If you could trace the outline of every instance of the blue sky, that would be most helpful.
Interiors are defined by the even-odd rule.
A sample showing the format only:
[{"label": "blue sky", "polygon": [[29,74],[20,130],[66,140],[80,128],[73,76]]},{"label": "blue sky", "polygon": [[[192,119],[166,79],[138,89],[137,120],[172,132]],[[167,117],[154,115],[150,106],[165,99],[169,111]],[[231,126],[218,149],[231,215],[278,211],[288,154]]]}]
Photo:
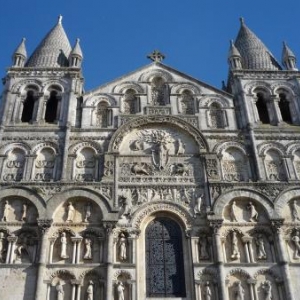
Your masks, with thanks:
[{"label": "blue sky", "polygon": [[85,89],[88,90],[150,63],[146,56],[156,48],[166,55],[165,64],[216,87],[221,87],[221,80],[226,80],[228,71],[227,56],[229,45],[229,40],[235,38],[239,29],[239,17],[243,16],[249,28],[257,34],[279,61],[281,61],[282,41],[285,40],[300,60],[300,37],[299,26],[300,0],[253,0],[249,1],[237,0],[156,0],[148,1],[140,0],[26,0],[2,1],[0,23],[1,29],[1,52],[0,67],[2,78],[5,74],[5,69],[11,65],[11,55],[23,36],[27,38],[27,50],[30,54],[49,30],[56,24],[58,14],[63,14],[63,24],[72,45],[79,36],[84,55],[84,65]]}]

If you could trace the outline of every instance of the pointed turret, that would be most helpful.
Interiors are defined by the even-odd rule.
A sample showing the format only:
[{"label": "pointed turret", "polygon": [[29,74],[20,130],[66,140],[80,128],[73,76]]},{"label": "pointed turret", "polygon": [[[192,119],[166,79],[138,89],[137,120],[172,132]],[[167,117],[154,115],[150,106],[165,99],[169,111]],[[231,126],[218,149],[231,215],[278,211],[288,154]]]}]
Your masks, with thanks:
[{"label": "pointed turret", "polygon": [[62,16],[59,16],[58,22],[50,31],[35,50],[29,59],[26,65],[28,67],[39,67],[43,68],[60,67],[67,67],[69,64],[68,60],[71,50],[70,43],[62,25]]},{"label": "pointed turret", "polygon": [[294,53],[292,51],[287,45],[284,41],[283,45],[282,58],[282,64],[285,66],[287,70],[293,70],[297,71],[298,70],[296,67],[296,57]]},{"label": "pointed turret", "polygon": [[27,59],[27,53],[25,43],[26,39],[24,37],[21,42],[14,52],[12,59],[13,59],[13,67],[24,67],[26,59]]},{"label": "pointed turret", "polygon": [[235,43],[235,45],[239,52],[241,56],[242,60],[242,65],[243,69],[256,70],[280,70],[281,68],[280,64],[276,60],[272,54],[258,37],[246,26],[243,18],[241,18],[241,27],[237,36]]},{"label": "pointed turret", "polygon": [[230,47],[228,57],[228,61],[231,69],[233,70],[242,69],[242,61],[241,63],[242,58],[241,55],[238,50],[235,46],[233,41],[231,39],[230,43]]},{"label": "pointed turret", "polygon": [[77,37],[75,45],[72,50],[70,56],[69,60],[70,62],[70,66],[72,67],[76,67],[80,68],[82,63],[83,57],[82,51],[79,43],[80,41]]}]

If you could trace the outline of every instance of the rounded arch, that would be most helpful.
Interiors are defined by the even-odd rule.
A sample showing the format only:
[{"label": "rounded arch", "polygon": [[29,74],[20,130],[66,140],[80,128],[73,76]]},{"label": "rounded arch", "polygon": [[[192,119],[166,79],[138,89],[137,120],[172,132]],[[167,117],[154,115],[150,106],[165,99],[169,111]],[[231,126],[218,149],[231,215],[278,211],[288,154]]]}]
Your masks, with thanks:
[{"label": "rounded arch", "polygon": [[190,91],[193,95],[200,95],[202,93],[201,88],[195,85],[188,83],[184,83],[186,84],[177,84],[172,87],[171,88],[171,94],[181,94],[186,90]]},{"label": "rounded arch", "polygon": [[97,204],[97,205],[100,209],[103,215],[104,216],[109,215],[109,213],[111,209],[109,201],[102,195],[86,188],[76,188],[74,189],[69,189],[64,191],[60,193],[55,194],[53,197],[48,200],[47,205],[47,217],[50,218],[53,216],[62,203],[64,203],[69,200],[67,199],[77,198],[86,199],[92,201]]},{"label": "rounded arch", "polygon": [[151,124],[159,124],[163,123],[177,126],[187,132],[187,134],[192,135],[194,139],[200,148],[200,152],[207,152],[209,148],[207,143],[205,139],[198,129],[197,129],[187,122],[177,117],[169,116],[168,117],[162,116],[148,116],[148,118],[141,117],[128,121],[115,132],[110,141],[108,148],[108,152],[118,152],[119,147],[125,135],[131,131],[132,129],[144,126]]},{"label": "rounded arch", "polygon": [[26,155],[30,153],[31,149],[31,148],[28,144],[21,142],[23,143],[8,143],[4,145],[0,148],[0,155],[7,155],[11,150],[18,149],[22,150]]},{"label": "rounded arch", "polygon": [[31,203],[36,207],[38,214],[39,218],[43,218],[44,215],[45,217],[46,209],[46,203],[44,199],[40,196],[33,190],[25,187],[11,186],[2,190],[1,191],[1,199],[13,197],[16,197],[21,198]]},{"label": "rounded arch", "polygon": [[224,152],[225,151],[231,148],[233,148],[239,150],[247,157],[248,157],[248,153],[245,145],[237,142],[223,142],[218,144],[214,147],[213,152],[217,154],[218,155],[222,155]]},{"label": "rounded arch", "polygon": [[257,82],[252,82],[245,84],[244,89],[245,90],[249,93],[247,94],[253,95],[257,94],[257,91],[262,91],[266,94],[264,95],[271,95],[272,93],[272,89],[270,84],[266,82],[260,81],[255,81]]},{"label": "rounded arch", "polygon": [[158,70],[154,70],[148,71],[142,74],[138,80],[138,81],[142,81],[151,82],[153,78],[158,77],[159,77],[163,78],[165,82],[172,82],[173,80],[173,78],[171,74],[170,73],[163,70],[162,70],[156,69]]},{"label": "rounded arch", "polygon": [[90,270],[86,270],[82,272],[79,276],[79,280],[82,280],[80,281],[84,280],[85,277],[89,275],[94,275],[100,279],[102,279],[103,278],[99,270],[92,269]]},{"label": "rounded arch", "polygon": [[119,94],[123,94],[127,91],[126,90],[132,89],[136,91],[137,93],[141,94],[145,93],[143,87],[135,82],[130,82],[131,81],[127,82],[123,82],[122,84],[116,85],[117,86],[113,87],[112,92],[115,93]]},{"label": "rounded arch", "polygon": [[291,96],[295,96],[295,93],[293,89],[293,86],[289,85],[285,82],[283,82],[276,84],[272,85],[272,88],[271,86],[274,95],[279,95],[280,91],[281,90],[286,92]]},{"label": "rounded arch", "polygon": [[285,207],[287,206],[289,201],[296,198],[300,198],[300,188],[294,188],[286,190],[279,194],[275,200],[275,209],[276,217],[281,217]]},{"label": "rounded arch", "polygon": [[244,270],[240,268],[236,268],[231,270],[230,270],[226,276],[226,279],[229,279],[230,276],[238,275],[243,278],[248,279],[252,279],[249,273]]},{"label": "rounded arch", "polygon": [[59,148],[57,144],[53,142],[43,142],[45,143],[40,143],[33,147],[31,151],[32,154],[37,154],[38,152],[43,150],[44,149],[49,148],[56,154],[60,153],[59,152]]},{"label": "rounded arch", "polygon": [[247,198],[252,201],[261,205],[264,209],[269,219],[272,217],[274,212],[273,205],[272,201],[267,198],[261,194],[253,190],[243,189],[238,189],[240,190],[235,190],[227,192],[224,193],[219,196],[213,206],[213,210],[216,216],[216,217],[223,218],[223,211],[224,209],[233,199],[238,198]]},{"label": "rounded arch", "polygon": [[60,82],[52,81],[50,82],[48,82],[47,85],[43,86],[43,91],[45,96],[51,95],[49,94],[53,91],[54,91],[58,92],[60,95],[65,92],[65,88]]},{"label": "rounded arch", "polygon": [[57,277],[61,278],[59,277],[69,277],[71,279],[76,279],[76,278],[75,274],[71,271],[65,269],[62,269],[58,270],[52,273],[49,277],[49,279],[51,282],[52,283],[55,278]]},{"label": "rounded arch", "polygon": [[197,273],[197,276],[200,280],[203,276],[208,275],[215,279],[218,278],[219,278],[219,274],[217,270],[214,268],[207,267]]},{"label": "rounded arch", "polygon": [[91,96],[87,96],[87,98],[84,98],[83,105],[84,106],[92,107],[96,108],[98,104],[102,102],[108,104],[106,105],[110,107],[118,105],[117,104],[117,102],[115,98],[110,95],[104,94],[100,94],[100,93],[98,94],[92,94]]},{"label": "rounded arch", "polygon": [[121,276],[127,280],[131,280],[133,278],[130,272],[125,270],[119,270],[115,272],[113,276],[113,280],[116,280],[114,281],[119,280],[117,279]]},{"label": "rounded arch", "polygon": [[38,92],[41,92],[42,87],[41,89],[42,82],[38,80],[34,79],[25,79],[27,80],[22,80],[13,85],[11,89],[13,93],[19,93],[23,94],[26,93],[26,88],[29,86],[34,86]]},{"label": "rounded arch", "polygon": [[53,232],[52,236],[53,238],[57,238],[64,232],[66,232],[70,234],[70,236],[75,237],[77,236],[76,232],[72,229],[68,227],[62,227],[57,229]]},{"label": "rounded arch", "polygon": [[207,108],[211,106],[211,104],[216,103],[220,105],[222,109],[223,108],[227,108],[231,106],[230,103],[230,101],[224,97],[218,96],[220,95],[213,95],[215,94],[207,96],[206,96],[202,98],[201,99],[199,102],[199,106],[200,108],[203,107]]},{"label": "rounded arch", "polygon": [[277,281],[281,281],[282,280],[281,278],[274,270],[270,269],[261,269],[256,272],[255,273],[253,277],[255,280],[260,275],[266,275],[266,274],[271,276],[272,277]]},{"label": "rounded arch", "polygon": [[260,156],[265,156],[269,150],[273,150],[277,151],[280,155],[281,156],[285,156],[286,150],[285,146],[277,142],[273,142],[271,143],[264,143],[258,146],[258,152]]},{"label": "rounded arch", "polygon": [[79,142],[75,144],[70,146],[69,149],[69,153],[75,154],[79,151],[85,148],[89,148],[94,149],[92,150],[96,152],[94,153],[102,153],[103,151],[102,147],[99,143],[92,141],[88,141],[90,142]]},{"label": "rounded arch", "polygon": [[233,232],[235,232],[241,235],[243,237],[248,235],[239,228],[235,227],[230,227],[232,228],[227,228],[222,234],[222,238],[226,238],[227,236]]},{"label": "rounded arch", "polygon": [[300,150],[300,144],[298,144],[292,143],[287,146],[287,151],[286,151],[288,156],[290,156],[294,155],[295,152],[299,150]]}]

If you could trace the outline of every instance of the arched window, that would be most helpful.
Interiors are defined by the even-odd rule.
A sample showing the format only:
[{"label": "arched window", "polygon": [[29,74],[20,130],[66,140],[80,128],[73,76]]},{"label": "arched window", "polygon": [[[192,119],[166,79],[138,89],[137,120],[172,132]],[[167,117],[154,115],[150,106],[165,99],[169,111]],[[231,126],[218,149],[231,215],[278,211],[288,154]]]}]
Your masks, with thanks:
[{"label": "arched window", "polygon": [[5,167],[3,171],[3,180],[6,181],[19,181],[23,179],[24,168],[25,162],[25,154],[23,150],[18,148],[16,148],[9,152],[9,153],[6,160]]},{"label": "arched window", "polygon": [[76,162],[76,169],[75,180],[78,181],[93,181],[95,178],[95,166],[96,162],[95,157],[95,153],[93,149],[86,147],[81,150],[81,151],[77,153]]},{"label": "arched window", "polygon": [[265,159],[265,163],[267,174],[267,178],[270,180],[278,181],[285,180],[286,178],[284,163],[278,151],[271,149],[266,154]]},{"label": "arched window", "polygon": [[102,101],[97,105],[96,112],[96,125],[100,127],[104,128],[109,126],[111,122],[110,123],[111,117],[111,110],[108,109],[108,103]]},{"label": "arched window", "polygon": [[194,114],[194,101],[192,93],[188,90],[184,90],[181,95],[181,102],[180,100],[181,108],[181,112],[184,114]]},{"label": "arched window", "polygon": [[33,90],[29,90],[27,93],[27,96],[23,103],[23,109],[21,119],[22,122],[30,122],[33,120],[33,116],[35,101],[34,92]]},{"label": "arched window", "polygon": [[151,101],[152,105],[165,105],[166,103],[166,98],[165,100],[166,92],[166,85],[164,79],[160,77],[156,77],[152,80],[151,85]]},{"label": "arched window", "polygon": [[267,107],[265,96],[261,93],[257,93],[257,98],[256,105],[259,117],[259,120],[264,124],[270,124],[270,120]]},{"label": "arched window", "polygon": [[182,235],[179,225],[173,220],[166,218],[156,218],[150,223],[146,229],[146,291],[147,297],[185,297],[186,295],[183,257],[182,242]]},{"label": "arched window", "polygon": [[128,89],[125,94],[124,97],[123,103],[124,111],[125,114],[134,114],[139,111],[139,100],[136,95],[136,91],[132,89]]},{"label": "arched window", "polygon": [[294,166],[296,174],[298,179],[300,179],[300,150],[296,150],[298,151],[295,151],[293,158]]},{"label": "arched window", "polygon": [[57,91],[51,91],[50,96],[48,100],[46,105],[45,120],[48,123],[53,123],[58,120],[58,114],[59,102],[60,98]]},{"label": "arched window", "polygon": [[290,110],[290,104],[285,93],[280,93],[279,96],[280,101],[279,102],[279,106],[282,118],[283,121],[287,123],[292,123],[292,118]]},{"label": "arched window", "polygon": [[209,116],[210,120],[210,124],[212,128],[224,128],[225,126],[224,113],[221,107],[218,103],[213,103],[210,105]]},{"label": "arched window", "polygon": [[35,161],[35,171],[34,180],[39,181],[49,181],[53,179],[54,172],[55,158],[55,154],[52,148],[43,148],[37,155],[37,157]]}]

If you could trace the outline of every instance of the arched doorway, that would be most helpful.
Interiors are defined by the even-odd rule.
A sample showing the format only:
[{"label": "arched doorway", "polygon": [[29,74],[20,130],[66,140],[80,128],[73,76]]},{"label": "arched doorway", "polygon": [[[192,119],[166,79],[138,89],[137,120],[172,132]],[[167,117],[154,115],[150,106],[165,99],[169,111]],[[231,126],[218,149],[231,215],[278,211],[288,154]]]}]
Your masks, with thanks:
[{"label": "arched doorway", "polygon": [[150,222],[146,229],[146,236],[145,241],[146,245],[146,289],[147,297],[185,297],[186,295],[183,257],[182,236],[180,227],[176,222],[168,218],[159,217]]}]

